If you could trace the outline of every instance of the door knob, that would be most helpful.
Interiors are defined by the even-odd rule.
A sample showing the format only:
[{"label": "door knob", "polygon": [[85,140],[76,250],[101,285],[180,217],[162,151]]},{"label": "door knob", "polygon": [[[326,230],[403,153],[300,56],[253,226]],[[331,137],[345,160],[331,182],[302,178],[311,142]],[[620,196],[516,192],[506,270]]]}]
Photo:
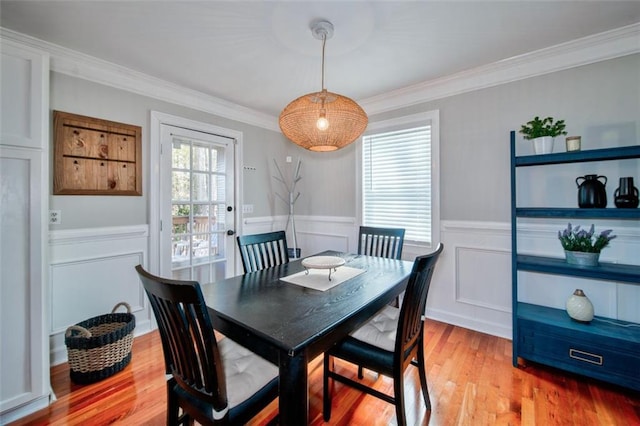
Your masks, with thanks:
[{"label": "door knob", "polygon": [[235,231],[233,230],[228,230],[226,231],[227,235],[229,235],[230,236],[235,234]]}]

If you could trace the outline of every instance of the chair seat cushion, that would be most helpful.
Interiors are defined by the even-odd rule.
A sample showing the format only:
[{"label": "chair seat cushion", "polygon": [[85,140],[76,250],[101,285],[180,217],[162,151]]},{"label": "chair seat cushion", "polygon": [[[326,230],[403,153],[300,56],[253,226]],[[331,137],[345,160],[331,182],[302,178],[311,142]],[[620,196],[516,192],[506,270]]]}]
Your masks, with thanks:
[{"label": "chair seat cushion", "polygon": [[395,348],[395,342],[400,309],[392,306],[387,305],[377,314],[370,320],[358,329],[351,333],[351,337],[388,351],[393,352]]},{"label": "chair seat cushion", "polygon": [[228,338],[224,338],[217,342],[224,365],[224,371],[227,388],[227,395],[230,409],[238,405],[249,398],[274,379],[278,377],[278,368],[271,363]]}]

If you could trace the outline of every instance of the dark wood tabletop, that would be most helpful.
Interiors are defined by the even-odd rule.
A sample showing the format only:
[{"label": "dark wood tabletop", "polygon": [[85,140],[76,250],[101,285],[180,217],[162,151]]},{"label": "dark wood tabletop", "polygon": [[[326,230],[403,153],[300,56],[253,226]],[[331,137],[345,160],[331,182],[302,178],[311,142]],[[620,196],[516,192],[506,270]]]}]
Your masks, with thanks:
[{"label": "dark wood tabletop", "polygon": [[278,365],[280,373],[280,388],[279,411],[281,425],[303,425],[308,423],[308,404],[307,363],[366,321],[404,290],[412,267],[411,262],[329,251],[317,255],[343,257],[347,266],[366,271],[324,292],[285,282],[278,279],[304,270],[300,260],[212,283],[202,285],[202,291],[216,329],[246,347]]}]

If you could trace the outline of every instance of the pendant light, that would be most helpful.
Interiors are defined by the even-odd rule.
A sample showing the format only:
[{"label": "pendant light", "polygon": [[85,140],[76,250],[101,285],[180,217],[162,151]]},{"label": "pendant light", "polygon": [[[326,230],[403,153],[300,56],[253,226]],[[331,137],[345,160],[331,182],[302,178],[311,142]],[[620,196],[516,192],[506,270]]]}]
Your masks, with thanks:
[{"label": "pendant light", "polygon": [[322,20],[312,22],[310,28],[313,35],[316,39],[322,40],[322,78],[321,91],[307,94],[295,99],[284,108],[279,118],[279,125],[284,135],[296,144],[312,151],[332,151],[337,150],[355,141],[364,131],[368,123],[368,118],[365,112],[356,102],[349,98],[326,90],[324,86],[324,65],[326,40],[332,37],[334,29],[332,23]]}]

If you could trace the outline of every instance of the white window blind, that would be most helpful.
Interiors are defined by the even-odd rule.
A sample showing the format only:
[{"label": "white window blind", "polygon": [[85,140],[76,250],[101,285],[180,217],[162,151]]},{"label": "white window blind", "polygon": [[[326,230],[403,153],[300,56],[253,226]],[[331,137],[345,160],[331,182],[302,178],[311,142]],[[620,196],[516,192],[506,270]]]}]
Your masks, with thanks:
[{"label": "white window blind", "polygon": [[432,199],[431,194],[431,124],[402,130],[367,135],[363,137],[363,157],[362,171],[363,197],[362,204],[363,224],[369,226],[406,228],[405,239],[421,243],[431,244]]}]

